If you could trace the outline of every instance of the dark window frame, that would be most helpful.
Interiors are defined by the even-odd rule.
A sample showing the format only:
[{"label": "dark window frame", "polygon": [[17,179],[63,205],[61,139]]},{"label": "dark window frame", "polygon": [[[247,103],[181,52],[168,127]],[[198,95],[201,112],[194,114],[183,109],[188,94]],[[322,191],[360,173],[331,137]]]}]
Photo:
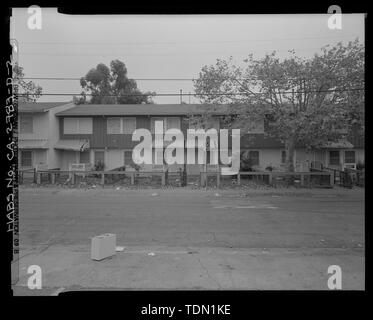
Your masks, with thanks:
[{"label": "dark window frame", "polygon": [[[33,154],[32,150],[21,150],[21,160],[20,158],[21,162],[21,167],[32,167],[33,165]],[[25,164],[24,163],[24,158],[25,160],[24,153],[30,153],[30,163],[29,165]]]},{"label": "dark window frame", "polygon": [[[356,154],[355,150],[345,150],[344,153],[344,157],[345,161],[344,162],[348,164],[352,163],[353,164],[357,163],[356,162]],[[352,161],[347,161],[347,159],[351,158],[345,154],[347,153],[352,153],[353,155],[353,159],[355,159],[351,162]]]},{"label": "dark window frame", "polygon": [[[339,151],[331,150],[329,152],[329,165],[340,165],[340,153]],[[338,157],[336,157],[332,156],[332,152],[333,153],[336,155],[338,155]],[[338,164],[336,160],[338,159]]]}]

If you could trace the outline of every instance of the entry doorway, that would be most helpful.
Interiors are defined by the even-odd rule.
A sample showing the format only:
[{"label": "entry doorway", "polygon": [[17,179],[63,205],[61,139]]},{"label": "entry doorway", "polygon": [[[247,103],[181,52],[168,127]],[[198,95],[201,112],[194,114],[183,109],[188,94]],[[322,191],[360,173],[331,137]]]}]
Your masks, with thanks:
[{"label": "entry doorway", "polygon": [[340,151],[329,151],[329,165],[334,166],[339,166],[340,164]]},{"label": "entry doorway", "polygon": [[99,164],[100,162],[104,167],[105,165],[105,151],[101,150],[98,150],[94,151],[94,164],[95,166]]}]

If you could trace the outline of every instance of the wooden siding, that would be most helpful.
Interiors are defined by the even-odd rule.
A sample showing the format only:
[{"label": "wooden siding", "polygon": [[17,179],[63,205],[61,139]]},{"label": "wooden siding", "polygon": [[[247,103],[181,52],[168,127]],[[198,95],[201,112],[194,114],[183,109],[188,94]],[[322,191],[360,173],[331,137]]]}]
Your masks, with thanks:
[{"label": "wooden siding", "polygon": [[[90,149],[101,149],[105,148],[114,149],[131,149],[139,143],[138,141],[132,141],[132,134],[107,134],[107,126],[106,117],[100,116],[93,116],[93,134],[63,134],[63,117],[60,117],[60,139],[90,139]],[[252,148],[275,148],[281,147],[281,144],[275,139],[265,137],[261,134],[253,134],[249,139],[249,135],[245,135],[241,137],[241,149]],[[136,129],[143,128],[151,130],[151,116],[136,116]],[[188,125],[186,121],[181,121],[181,129],[186,139],[186,136]],[[231,147],[231,137],[229,137],[228,142],[229,150]]]},{"label": "wooden siding", "polygon": [[[107,126],[106,117],[100,116],[93,116],[93,134],[63,134],[63,117],[60,117],[60,139],[90,139],[90,148],[95,149],[101,149],[105,148],[114,149],[131,149],[139,143],[138,141],[132,141],[132,134],[107,134]],[[266,137],[262,134],[255,134],[251,135],[245,135],[241,137],[241,149],[254,148],[278,148],[283,145],[274,139]],[[136,129],[142,128],[151,130],[151,116],[136,116]],[[187,134],[188,123],[185,121],[181,121],[181,129],[186,139],[186,132]],[[228,148],[231,149],[231,137],[228,138]]]},{"label": "wooden siding", "polygon": [[[106,117],[98,116],[93,117],[93,134],[63,134],[63,117],[60,118],[60,139],[90,139],[90,148],[94,149],[98,148],[102,148],[121,149],[132,148],[139,143],[136,141],[132,141],[132,134],[107,134],[107,126]],[[141,128],[150,129],[150,117],[144,116],[137,116],[136,119],[136,128]]]}]

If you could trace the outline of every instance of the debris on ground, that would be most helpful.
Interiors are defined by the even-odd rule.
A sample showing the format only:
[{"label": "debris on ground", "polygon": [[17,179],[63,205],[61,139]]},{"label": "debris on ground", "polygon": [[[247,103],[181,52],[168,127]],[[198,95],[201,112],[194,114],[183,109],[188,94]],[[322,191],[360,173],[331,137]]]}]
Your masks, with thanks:
[{"label": "debris on ground", "polygon": [[116,246],[116,252],[120,252],[124,251],[124,248],[126,247],[120,246]]},{"label": "debris on ground", "polygon": [[155,256],[155,253],[154,252],[150,252],[149,254],[148,252],[148,256]]}]

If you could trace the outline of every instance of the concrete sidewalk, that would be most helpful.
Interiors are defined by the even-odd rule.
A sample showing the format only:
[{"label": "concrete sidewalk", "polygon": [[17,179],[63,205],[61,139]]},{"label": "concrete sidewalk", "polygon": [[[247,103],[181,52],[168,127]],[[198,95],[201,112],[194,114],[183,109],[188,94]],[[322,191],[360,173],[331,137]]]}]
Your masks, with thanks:
[{"label": "concrete sidewalk", "polygon": [[100,289],[120,289],[125,290],[140,289],[165,289],[178,290],[182,289],[223,290],[328,290],[327,283],[328,275],[327,270],[330,265],[339,265],[342,270],[342,284],[344,290],[364,290],[364,249],[328,249],[322,248],[308,249],[246,249],[171,247],[146,246],[126,247],[123,252],[117,252],[115,256],[99,261],[94,261],[90,259],[89,245],[86,246],[54,246],[43,251],[24,251],[20,264],[20,280],[14,288],[16,294],[37,294],[37,290],[28,290],[27,285],[27,266],[35,264],[39,265],[42,270],[43,288],[51,294],[57,291]]}]

